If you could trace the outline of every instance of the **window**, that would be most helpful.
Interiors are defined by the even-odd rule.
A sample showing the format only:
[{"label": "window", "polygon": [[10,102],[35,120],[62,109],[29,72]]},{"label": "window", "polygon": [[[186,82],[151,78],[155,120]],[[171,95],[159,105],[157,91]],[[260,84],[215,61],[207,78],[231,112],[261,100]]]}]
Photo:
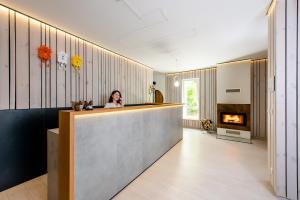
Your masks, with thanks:
[{"label": "window", "polygon": [[199,79],[195,78],[191,79],[188,79],[182,80],[182,102],[184,106],[183,107],[183,119],[198,120],[199,120]]}]

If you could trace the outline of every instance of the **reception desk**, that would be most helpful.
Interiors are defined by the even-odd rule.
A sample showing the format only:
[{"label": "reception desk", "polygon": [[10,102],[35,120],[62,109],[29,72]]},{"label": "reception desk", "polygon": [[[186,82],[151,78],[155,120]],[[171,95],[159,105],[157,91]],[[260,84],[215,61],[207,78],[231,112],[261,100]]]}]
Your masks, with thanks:
[{"label": "reception desk", "polygon": [[[58,152],[48,156],[48,178],[49,200],[53,199],[66,200],[106,200],[110,199],[114,196],[170,149],[182,139],[182,105],[170,104],[163,104],[161,105],[146,105],[120,108],[110,109],[96,109],[92,111],[61,111],[59,114],[59,131],[48,131],[48,148],[55,148],[55,141],[57,141],[58,151],[48,149],[48,152]],[[55,160],[57,156],[57,163]]]}]

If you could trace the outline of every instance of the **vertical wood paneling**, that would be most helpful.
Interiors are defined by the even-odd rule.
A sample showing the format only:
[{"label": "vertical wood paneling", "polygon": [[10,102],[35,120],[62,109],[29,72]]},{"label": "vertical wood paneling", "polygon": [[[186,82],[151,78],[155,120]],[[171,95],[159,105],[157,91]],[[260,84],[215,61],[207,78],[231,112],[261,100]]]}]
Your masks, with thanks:
[{"label": "vertical wood paneling", "polygon": [[128,101],[130,102],[134,102],[134,96],[132,94],[132,88],[131,86],[133,78],[134,78],[133,75],[132,70],[133,72],[132,67],[133,67],[130,61],[129,60],[128,65],[129,80],[128,87],[128,93],[129,91],[128,96]]},{"label": "vertical wood paneling", "polygon": [[19,109],[28,109],[29,107],[29,67],[28,62],[29,64],[28,47],[28,18],[22,15],[17,13],[16,16],[16,71],[16,108]]},{"label": "vertical wood paneling", "polygon": [[[140,70],[138,64],[135,65],[136,80],[139,82],[140,82]],[[140,102],[141,95],[140,91],[140,87],[135,87],[136,91],[135,93],[136,95],[136,99],[137,103]]]},{"label": "vertical wood paneling", "polygon": [[253,82],[252,80],[253,86],[252,103],[251,108],[252,106],[252,112],[251,112],[253,117],[252,120],[253,118],[252,122],[253,120],[252,127],[253,127],[252,131],[253,133],[251,134],[255,135],[256,131],[257,117],[256,118],[257,110],[256,106],[253,105],[257,105],[257,101],[256,103],[257,97],[257,90],[258,88],[256,87],[258,84],[256,76],[257,76],[257,71],[256,62],[255,62],[253,63],[252,64],[253,68],[252,72],[253,70]]},{"label": "vertical wood paneling", "polygon": [[[298,66],[299,54],[298,48],[299,42],[299,25],[298,21],[299,17],[297,0],[277,0],[273,9],[269,16],[269,56],[270,62],[269,69],[272,70],[275,68],[276,85],[274,94],[268,93],[268,100],[272,105],[275,101],[276,110],[275,121],[272,112],[272,107],[268,115],[268,128],[274,131],[267,134],[274,137],[269,145],[269,150],[273,151],[273,155],[269,155],[269,162],[271,167],[274,167],[274,187],[276,194],[282,197],[290,199],[299,199],[299,133],[298,123],[299,121],[299,72]],[[275,73],[271,71],[270,74],[272,75]]]},{"label": "vertical wood paneling", "polygon": [[77,77],[75,73],[76,73],[75,69],[72,67],[71,62],[72,56],[76,54],[75,51],[76,53],[76,46],[75,39],[72,35],[70,38],[71,42],[70,40],[70,49],[69,60],[69,64],[68,64],[70,67],[70,78],[71,86],[70,84],[71,89],[70,87],[71,97],[71,101],[75,101],[77,100],[76,97],[76,79]]},{"label": "vertical wood paneling", "polygon": [[30,108],[41,108],[41,62],[38,56],[37,48],[38,48],[41,43],[41,35],[40,22],[38,22],[34,20],[30,20]]},{"label": "vertical wood paneling", "polygon": [[117,69],[117,73],[118,71],[117,76],[117,81],[118,79],[117,83],[117,86],[119,90],[124,91],[122,84],[122,79],[123,77],[121,65],[121,57],[118,56]]},{"label": "vertical wood paneling", "polygon": [[297,166],[298,174],[297,172],[298,186],[297,190],[298,192],[298,200],[300,197],[300,161],[299,157],[300,153],[300,127],[300,86],[300,71],[299,67],[300,53],[299,49],[300,45],[300,23],[300,13],[299,15],[300,4],[298,0],[297,10],[298,8],[297,25],[297,54],[298,52],[297,57],[297,80],[296,78],[297,86],[297,109],[296,107],[297,113],[297,119],[296,123],[297,133]]},{"label": "vertical wood paneling", "polygon": [[[108,100],[110,93],[115,89],[120,90],[125,98],[125,103],[130,104],[137,104],[149,101],[148,89],[153,79],[153,71],[143,65],[127,59],[121,56],[103,49],[90,43],[50,26],[20,14],[0,6],[0,44],[0,60],[1,64],[0,69],[0,110],[5,109],[17,109],[69,107],[71,100],[93,100],[95,105],[104,105]],[[52,55],[51,60],[46,63],[42,63],[38,56],[38,47],[43,44],[50,47],[52,51]],[[68,54],[70,59],[65,70],[58,68],[57,59],[57,52],[64,51]],[[78,54],[82,59],[82,64],[79,73],[75,72],[71,65],[71,57]]]},{"label": "vertical wood paneling", "polygon": [[[145,68],[143,68],[143,77],[142,77],[144,85],[143,83],[143,91],[147,91],[147,82],[146,78],[145,78],[147,73],[147,69]],[[149,93],[148,92],[144,93],[144,99],[147,99],[147,95],[148,97],[147,93]]]},{"label": "vertical wood paneling", "polygon": [[[70,107],[71,105],[71,100],[72,80],[71,82],[72,71],[70,62],[68,62],[67,66],[66,64],[65,77],[65,92],[66,90],[65,99],[65,105],[66,107]],[[66,36],[66,42],[65,40],[66,47],[65,45],[65,50],[69,57],[71,54],[71,37],[68,33]]]},{"label": "vertical wood paneling", "polygon": [[298,191],[298,187],[297,176],[294,175],[297,174],[297,164],[296,160],[298,159],[297,154],[297,108],[297,89],[297,43],[294,41],[297,41],[297,0],[287,0],[286,3],[286,8],[287,12],[286,19],[286,57],[286,102],[288,102],[286,105],[286,133],[287,167],[287,198],[293,199],[297,199]]},{"label": "vertical wood paneling", "polygon": [[93,83],[92,92],[92,99],[95,105],[99,105],[99,95],[98,91],[99,85],[99,63],[98,65],[99,59],[98,52],[97,48],[93,47],[92,52],[92,79]]},{"label": "vertical wood paneling", "polygon": [[[120,79],[121,89],[123,92],[123,97],[124,95],[123,99],[126,104],[126,93],[125,76],[124,72],[125,74],[125,67],[121,67],[124,66],[124,59],[122,58],[120,58],[120,75],[121,75]],[[145,93],[147,93],[147,90],[145,90],[145,88],[144,87],[144,91],[146,91]],[[146,99],[145,97],[144,99]]]},{"label": "vertical wood paneling", "polygon": [[86,100],[90,101],[91,100],[93,99],[93,68],[92,51],[92,45],[86,44],[86,68],[85,72],[86,72],[85,76],[86,88]]},{"label": "vertical wood paneling", "polygon": [[251,130],[253,138],[254,137],[261,138],[266,138],[266,111],[267,113],[266,96],[267,91],[266,84],[267,79],[266,70],[266,66],[267,60],[264,59],[260,60],[254,60],[252,64],[252,70],[251,68],[252,78],[252,86],[251,93],[252,91],[251,99],[252,97],[251,111],[252,119],[253,119],[251,123],[252,131]]},{"label": "vertical wood paneling", "polygon": [[[75,74],[75,95],[77,102],[80,98],[80,74],[79,70],[74,70]],[[79,55],[79,40],[77,37],[75,40],[75,55]]]},{"label": "vertical wood paneling", "polygon": [[144,92],[143,87],[143,82],[142,78],[143,74],[143,67],[139,65],[138,64],[138,68],[137,68],[139,72],[139,75],[138,82],[142,83],[141,84],[139,88],[138,86],[139,92],[139,96],[138,94],[139,100],[138,102],[142,102],[144,98],[143,97],[144,93],[143,90]]},{"label": "vertical wood paneling", "polygon": [[130,89],[132,88],[130,88],[132,76],[131,78],[131,68],[129,62],[130,61],[126,61],[127,69],[126,67],[127,71],[127,76],[128,78],[126,82],[127,82],[127,90],[126,88],[127,93],[126,100],[127,102],[131,102],[131,96],[132,98],[131,94],[131,90]]},{"label": "vertical wood paneling", "polygon": [[[46,85],[45,79],[46,71],[46,67],[49,67],[49,63],[44,62],[42,63],[41,64],[41,106],[42,108],[46,108]],[[39,45],[46,45],[46,35],[45,24],[40,23],[40,34],[41,32],[40,38],[41,44]]]},{"label": "vertical wood paneling", "polygon": [[[122,79],[123,77],[121,65],[121,57],[118,57],[118,61],[117,70],[118,71],[117,76],[118,74],[117,78],[118,82],[117,84],[120,91],[125,91],[124,90],[122,84]],[[123,93],[122,95],[124,95],[124,92]]]},{"label": "vertical wood paneling", "polygon": [[106,73],[106,55],[104,51],[102,49],[101,51],[101,99],[102,103],[100,104],[105,104],[103,103],[107,100],[105,100],[106,90],[105,92],[106,84],[106,79],[105,81]]},{"label": "vertical wood paneling", "polygon": [[109,78],[110,74],[109,73],[109,56],[107,52],[105,50],[104,54],[105,52],[105,59],[104,68],[105,72],[104,83],[104,102],[108,102],[107,101],[109,97],[109,96],[108,92],[110,91]]},{"label": "vertical wood paneling", "polygon": [[[131,68],[131,74],[132,78],[131,81],[131,85],[133,84],[134,80],[136,80],[135,64],[130,62]],[[131,91],[132,101],[135,105],[136,101],[137,96],[136,98],[136,92],[135,88],[136,89],[135,87],[131,87]]]},{"label": "vertical wood paneling", "polygon": [[[48,61],[48,62],[45,69],[45,101],[45,106],[46,108],[50,108],[51,106],[51,62]],[[46,25],[45,28],[45,43],[49,48],[50,42],[50,27]]]},{"label": "vertical wood paneling", "polygon": [[125,67],[126,65],[125,70],[124,74],[126,78],[127,77],[128,78],[124,80],[125,82],[125,92],[126,90],[125,97],[125,101],[128,102],[129,102],[129,85],[128,80],[130,79],[129,76],[128,69],[129,71],[128,65],[128,61],[126,60],[124,60],[124,65]]},{"label": "vertical wood paneling", "polygon": [[50,107],[53,108],[57,107],[57,72],[56,67],[57,69],[56,62],[56,46],[57,48],[56,41],[57,37],[56,36],[56,29],[52,28],[50,28],[50,38],[49,47],[51,48],[52,52],[52,54],[50,64]]},{"label": "vertical wood paneling", "polygon": [[98,79],[97,81],[98,85],[97,89],[98,88],[97,94],[98,102],[97,104],[99,105],[103,105],[101,103],[101,93],[102,95],[101,90],[101,69],[102,61],[101,52],[99,48],[97,47],[95,48],[97,52],[96,54],[97,58],[97,63],[98,75]]},{"label": "vertical wood paneling", "polygon": [[103,99],[103,105],[106,102],[108,97],[107,96],[108,85],[107,85],[108,69],[108,57],[106,52],[104,50],[103,53],[103,72],[104,70],[103,77],[103,97],[102,95]]},{"label": "vertical wood paneling", "polygon": [[204,119],[205,117],[205,107],[206,103],[205,96],[204,91],[205,93],[205,71],[203,70],[201,71],[200,72],[200,100],[201,98],[200,103],[201,103],[200,106],[200,119]]},{"label": "vertical wood paneling", "polygon": [[16,54],[16,42],[15,44],[16,39],[16,35],[15,28],[16,28],[15,17],[16,17],[15,12],[10,10],[9,12],[10,16],[9,42],[10,50],[10,73],[10,93],[9,91],[10,97],[10,109],[15,109],[16,103],[16,71],[15,67],[16,59],[15,52]]},{"label": "vertical wood paneling", "polygon": [[117,74],[116,76],[117,70],[116,66],[117,62],[117,56],[115,55],[113,55],[112,60],[112,75],[111,73],[112,79],[112,83],[111,81],[112,85],[112,90],[118,89],[117,84]]},{"label": "vertical wood paneling", "polygon": [[274,39],[274,32],[275,28],[274,23],[274,18],[275,12],[273,7],[270,13],[269,12],[268,21],[268,68],[267,72],[268,76],[267,81],[268,85],[267,96],[267,131],[268,153],[268,165],[269,179],[272,186],[273,188],[275,185],[275,179],[274,175],[275,167],[275,90],[274,86],[275,68],[274,56],[275,52],[274,45],[275,40]]},{"label": "vertical wood paneling", "polygon": [[86,43],[87,42],[83,41],[83,65],[82,69],[83,73],[81,77],[82,77],[83,87],[83,99],[86,100],[87,100],[87,48]]},{"label": "vertical wood paneling", "polygon": [[261,60],[263,61],[259,62],[260,66],[260,80],[259,84],[260,92],[259,106],[260,110],[259,117],[260,121],[259,126],[260,133],[260,137],[265,138],[266,136],[266,60]]},{"label": "vertical wood paneling", "polygon": [[121,91],[121,89],[119,83],[119,72],[120,74],[119,69],[119,56],[116,56],[115,59],[115,65],[114,63],[115,69],[115,87],[116,89]]},{"label": "vertical wood paneling", "polygon": [[281,113],[276,115],[276,137],[275,141],[276,151],[276,158],[275,162],[276,170],[275,176],[276,184],[275,190],[277,194],[283,197],[286,197],[286,135],[286,124],[285,114],[286,112],[286,93],[285,86],[286,80],[285,61],[286,61],[285,54],[286,48],[285,44],[286,34],[285,15],[286,17],[285,8],[285,1],[276,1],[276,17],[275,21],[276,25],[276,32],[275,36],[276,44],[275,57],[276,55],[276,99],[276,113]]},{"label": "vertical wood paneling", "polygon": [[114,56],[108,53],[107,54],[107,69],[106,67],[108,76],[106,79],[107,86],[106,97],[106,101],[109,97],[110,93],[111,90],[112,92],[112,84],[113,80],[111,79],[112,75],[112,56]]},{"label": "vertical wood paneling", "polygon": [[84,100],[84,73],[85,63],[85,59],[83,49],[84,51],[84,45],[82,40],[80,38],[78,41],[78,55],[81,57],[82,61],[80,69],[78,75],[77,73],[78,77],[79,91],[78,90],[79,98],[80,100]]},{"label": "vertical wood paneling", "polygon": [[[137,103],[138,99],[137,95],[138,95],[137,87],[133,87],[132,90],[133,88],[132,95],[133,93],[134,101],[132,102]],[[138,74],[136,69],[136,65],[134,62],[132,66],[133,68],[132,72],[133,74],[133,78],[132,82],[135,80],[137,80],[137,74]]]},{"label": "vertical wood paneling", "polygon": [[130,66],[130,72],[131,76],[130,85],[129,84],[130,88],[130,97],[132,97],[131,100],[131,102],[136,103],[136,101],[135,88],[133,87],[132,86],[135,79],[134,66],[135,65],[131,62],[129,62]]},{"label": "vertical wood paneling", "polygon": [[1,75],[0,84],[0,110],[7,109],[9,109],[10,105],[9,98],[10,100],[9,83],[10,79],[8,78],[10,77],[9,48],[10,44],[9,43],[9,36],[10,32],[9,28],[9,10],[1,6],[0,11],[0,62],[0,77]]},{"label": "vertical wood paneling", "polygon": [[[65,107],[65,96],[66,92],[65,87],[65,72],[63,69],[59,69],[57,62],[57,60],[56,59],[57,81],[57,106],[60,107]],[[57,33],[57,47],[55,55],[52,56],[55,56],[57,59],[57,53],[61,51],[65,51],[65,33],[62,33],[64,32],[58,30]]]},{"label": "vertical wood paneling", "polygon": [[102,50],[99,50],[100,66],[99,65],[100,69],[99,74],[100,79],[99,94],[100,101],[100,105],[103,105],[104,103],[104,76],[105,73],[104,68],[104,54]]},{"label": "vertical wood paneling", "polygon": [[103,104],[107,101],[106,96],[106,89],[107,85],[106,85],[107,69],[106,71],[107,66],[106,61],[107,63],[107,57],[105,51],[101,50],[102,54],[102,68],[101,66],[102,72],[102,79],[101,77],[102,85],[102,91],[101,95]]}]

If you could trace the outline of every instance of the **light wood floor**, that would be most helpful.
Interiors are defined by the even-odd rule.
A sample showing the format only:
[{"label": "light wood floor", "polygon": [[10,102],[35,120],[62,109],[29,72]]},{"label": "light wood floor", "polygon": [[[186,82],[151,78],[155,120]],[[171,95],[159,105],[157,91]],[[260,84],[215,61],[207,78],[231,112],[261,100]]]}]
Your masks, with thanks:
[{"label": "light wood floor", "polygon": [[[267,167],[267,151],[265,141],[255,140],[252,144],[248,144],[221,140],[217,140],[214,135],[203,133],[197,130],[189,129],[184,129],[184,139],[152,166],[116,196],[113,200],[203,200],[219,200],[223,199],[238,200],[268,200],[277,199],[273,194],[270,185],[268,184]],[[47,192],[46,174],[45,175],[32,180],[0,193],[0,200],[46,200]]]}]

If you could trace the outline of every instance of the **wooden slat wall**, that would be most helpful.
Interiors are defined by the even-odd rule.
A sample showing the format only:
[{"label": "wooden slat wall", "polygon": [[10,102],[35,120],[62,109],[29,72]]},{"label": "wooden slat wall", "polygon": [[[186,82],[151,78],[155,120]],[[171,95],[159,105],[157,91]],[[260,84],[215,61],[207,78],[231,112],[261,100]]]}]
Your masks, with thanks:
[{"label": "wooden slat wall", "polygon": [[[299,22],[300,17],[299,10],[299,0],[277,0],[272,10],[269,14],[269,56],[270,62],[269,69],[275,71],[275,78],[276,82],[275,93],[275,103],[271,93],[268,102],[275,104],[275,122],[271,114],[268,120],[269,135],[273,138],[270,142],[269,147],[273,154],[269,159],[270,165],[274,170],[274,189],[277,195],[289,199],[300,199],[300,163],[299,159],[300,147],[299,126],[300,100],[299,102],[300,87],[299,83],[300,73],[298,62],[300,55],[298,50],[299,46],[300,27]],[[271,80],[268,85],[271,87]]]},{"label": "wooden slat wall", "polygon": [[[172,74],[167,74],[166,79],[166,102],[178,103],[182,103],[182,80],[190,78],[199,78],[199,82],[200,86],[199,90],[200,102],[199,108],[200,107],[199,119],[211,119],[214,125],[214,129],[217,127],[215,126],[216,120],[216,111],[217,113],[216,106],[216,67],[206,69],[202,69],[191,71]],[[183,120],[183,126],[191,128],[201,128],[201,124],[199,120]],[[180,81],[180,87],[174,87],[174,78]]]},{"label": "wooden slat wall", "polygon": [[268,58],[267,81],[267,129],[268,155],[268,169],[269,179],[272,186],[273,188],[275,185],[275,179],[274,175],[275,163],[275,87],[274,83],[275,79],[274,80],[275,74],[275,64],[274,60],[275,56],[275,49],[274,51],[275,43],[275,36],[274,32],[275,28],[274,24],[275,16],[274,9],[273,5],[270,9],[268,19]]},{"label": "wooden slat wall", "polygon": [[[15,55],[16,63],[16,98],[16,109],[25,109],[29,108],[29,73],[29,47],[28,42],[29,36],[28,29],[29,31],[28,24],[28,18],[20,14],[16,13],[16,28],[15,32],[16,40],[16,57]],[[5,77],[1,76],[1,79]]]},{"label": "wooden slat wall", "polygon": [[10,31],[9,24],[9,11],[5,9],[1,8],[0,9],[0,25],[1,23],[0,30],[0,74],[2,78],[0,80],[0,109],[4,109],[9,108],[10,104],[9,99],[9,79],[10,75],[9,66],[10,59],[8,50],[10,45],[9,40],[9,35]]},{"label": "wooden slat wall", "polygon": [[[149,101],[148,88],[152,84],[153,76],[153,70],[146,66],[128,59],[62,31],[16,12],[0,5],[0,110],[11,109],[20,109],[43,108],[67,107],[71,106],[71,101],[78,100],[93,100],[96,106],[105,105],[112,90],[116,89],[120,90],[127,104],[137,104]],[[41,44],[45,44],[52,49],[52,56],[51,61],[46,64],[41,62],[37,54],[37,49]],[[67,71],[59,70],[57,62],[57,53],[60,51],[66,51],[69,55],[70,60],[67,66]],[[76,54],[82,57],[82,64],[79,74],[71,66],[71,56]]]},{"label": "wooden slat wall", "polygon": [[266,112],[267,107],[266,103],[267,85],[267,61],[268,60],[265,59],[261,60],[254,60],[252,63],[252,102],[251,106],[252,110],[252,117],[251,132],[253,137],[258,138],[266,138]]}]

